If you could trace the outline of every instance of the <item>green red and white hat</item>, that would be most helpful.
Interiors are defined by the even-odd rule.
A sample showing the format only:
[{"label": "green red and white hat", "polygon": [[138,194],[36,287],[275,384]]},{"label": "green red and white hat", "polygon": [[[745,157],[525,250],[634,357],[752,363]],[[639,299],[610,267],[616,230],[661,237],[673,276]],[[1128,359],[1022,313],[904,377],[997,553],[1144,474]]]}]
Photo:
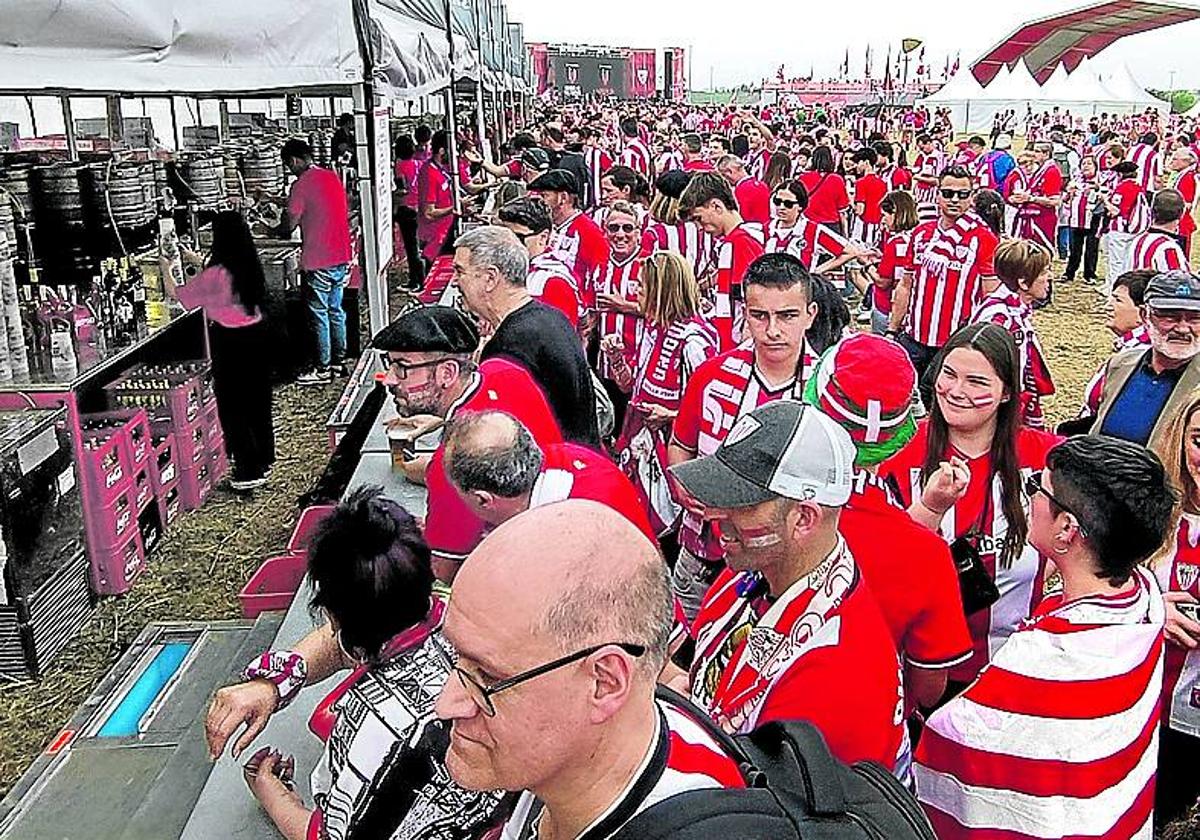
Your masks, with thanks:
[{"label": "green red and white hat", "polygon": [[855,465],[862,467],[880,463],[902,448],[915,434],[916,424],[913,414],[913,397],[917,375],[906,352],[896,343],[883,337],[861,333],[845,339],[827,350],[822,356],[806,385],[804,399],[840,424],[849,433],[857,451]]}]

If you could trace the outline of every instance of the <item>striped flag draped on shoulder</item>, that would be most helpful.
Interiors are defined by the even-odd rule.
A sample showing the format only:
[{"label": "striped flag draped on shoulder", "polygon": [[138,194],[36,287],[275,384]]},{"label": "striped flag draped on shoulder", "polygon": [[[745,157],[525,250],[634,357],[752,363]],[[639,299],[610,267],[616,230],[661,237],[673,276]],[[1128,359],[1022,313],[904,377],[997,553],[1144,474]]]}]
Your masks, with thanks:
[{"label": "striped flag draped on shoulder", "polygon": [[977,680],[964,693],[931,716],[916,753],[914,770],[919,796],[940,839],[1016,840],[1035,838],[1151,838],[1162,672],[1164,610],[1161,593],[1152,576],[1138,569],[1131,589],[1117,596],[1085,598],[1063,605],[1060,596],[1048,598],[1024,627],[1010,637]]}]

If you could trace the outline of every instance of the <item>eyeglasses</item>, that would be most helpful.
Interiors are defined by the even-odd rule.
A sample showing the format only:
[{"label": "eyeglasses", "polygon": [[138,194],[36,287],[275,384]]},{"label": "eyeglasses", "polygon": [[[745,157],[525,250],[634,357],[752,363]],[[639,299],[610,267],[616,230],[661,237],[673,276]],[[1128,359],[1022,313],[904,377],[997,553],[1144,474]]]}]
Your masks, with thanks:
[{"label": "eyeglasses", "polygon": [[531,231],[519,232],[510,228],[518,240],[523,244],[525,244],[529,238],[536,236],[542,231]]},{"label": "eyeglasses", "polygon": [[968,189],[960,190],[946,189],[944,188],[939,190],[941,197],[948,200],[957,199],[967,199],[972,195],[972,190]]},{"label": "eyeglasses", "polygon": [[436,365],[450,358],[446,356],[424,362],[412,363],[410,364],[391,359],[384,355],[382,360],[386,368],[393,372],[398,380],[406,380],[410,371],[417,369]]},{"label": "eyeglasses", "polygon": [[797,206],[799,202],[795,200],[790,200],[774,197],[772,200],[773,205],[790,209]]},{"label": "eyeglasses", "polygon": [[611,223],[606,225],[607,232],[611,234],[622,233],[632,233],[637,229],[635,224],[629,223]]},{"label": "eyeglasses", "polygon": [[432,645],[438,656],[457,676],[465,691],[476,706],[488,717],[495,717],[496,711],[491,699],[496,694],[585,658],[609,646],[615,646],[636,658],[645,654],[647,648],[641,644],[612,642],[592,646],[502,680],[486,687],[465,671],[437,644]]},{"label": "eyeglasses", "polygon": [[1081,535],[1087,537],[1087,531],[1084,527],[1078,514],[1056,498],[1043,486],[1041,482],[1044,471],[1040,470],[1030,474],[1025,483],[1025,491],[1027,496],[1032,499],[1038,493],[1045,495],[1051,502],[1064,511],[1071,514],[1075,519]]}]

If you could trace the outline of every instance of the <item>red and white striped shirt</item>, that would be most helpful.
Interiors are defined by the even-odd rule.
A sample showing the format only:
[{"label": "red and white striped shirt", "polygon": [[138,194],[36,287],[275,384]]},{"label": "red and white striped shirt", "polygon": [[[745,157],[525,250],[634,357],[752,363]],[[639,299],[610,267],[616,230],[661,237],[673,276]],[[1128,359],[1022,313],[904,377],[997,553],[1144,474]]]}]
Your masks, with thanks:
[{"label": "red and white striped shirt", "polygon": [[1064,224],[1070,228],[1087,229],[1091,226],[1092,209],[1099,186],[1095,177],[1087,178],[1080,173],[1068,183],[1064,205]]},{"label": "red and white striped shirt", "polygon": [[786,252],[794,256],[810,271],[828,260],[842,256],[848,247],[848,242],[845,238],[828,226],[816,223],[801,214],[794,226],[787,228],[780,227],[777,221],[773,220],[767,228],[765,248],[766,253]]},{"label": "red and white striped shirt", "polygon": [[[938,196],[938,187],[936,183],[930,184],[915,182],[914,197],[918,206],[918,215],[923,222],[936,218],[938,210],[937,202]],[[913,162],[913,174],[917,177],[928,177],[937,178],[945,166],[945,156],[941,151],[935,148],[931,153],[920,153]]]},{"label": "red and white striped shirt", "polygon": [[648,179],[651,177],[651,164],[652,158],[651,154],[642,140],[635,138],[626,138],[625,145],[619,157],[619,163],[631,168]]},{"label": "red and white striped shirt", "polygon": [[1040,399],[1055,392],[1048,364],[1034,328],[1032,307],[1021,300],[1018,294],[1001,285],[991,294],[983,298],[970,319],[970,323],[993,323],[1002,327],[1012,335],[1018,348],[1022,387],[1020,398],[1022,418],[1026,426],[1037,429],[1044,428],[1045,422]]},{"label": "red and white striped shirt", "polygon": [[1157,755],[1165,610],[1158,585],[1150,573],[1138,567],[1127,589],[1116,595],[1088,597],[1064,604],[1061,594],[1047,598],[1031,619],[1010,637],[972,687],[931,715],[917,750],[914,768],[918,794],[939,838],[971,838],[1151,838]]},{"label": "red and white striped shirt", "polygon": [[745,160],[747,171],[751,177],[760,181],[764,181],[772,153],[770,149],[764,148],[756,152],[750,151]]},{"label": "red and white striped shirt", "polygon": [[721,350],[728,350],[740,343],[744,304],[742,288],[742,278],[750,264],[764,253],[762,244],[763,232],[760,226],[742,223],[717,242],[716,277],[712,291],[714,307],[711,318],[721,340]]},{"label": "red and white striped shirt", "polygon": [[[620,336],[624,345],[626,359],[632,368],[639,341],[642,318],[638,314],[618,311],[604,306],[598,297],[603,294],[615,295],[636,303],[640,290],[639,275],[643,261],[636,253],[623,261],[612,258],[594,273],[590,283],[591,291],[590,298],[595,301],[599,317],[598,327],[600,340],[611,335]],[[602,377],[611,379],[613,375],[608,355],[601,353],[600,358],[599,372]]]},{"label": "red and white striped shirt", "polygon": [[1136,164],[1138,168],[1136,181],[1143,191],[1148,192],[1156,190],[1157,178],[1161,175],[1161,159],[1159,153],[1154,147],[1140,143],[1135,143],[1129,147],[1125,159]]},{"label": "red and white striped shirt", "polygon": [[[1167,644],[1166,649],[1161,709],[1163,725],[1194,736],[1200,725],[1200,650],[1187,650],[1175,644]],[[1184,592],[1200,600],[1200,517],[1185,512],[1181,516],[1175,539],[1175,551],[1171,557],[1159,563],[1155,572],[1162,589],[1167,592]]]},{"label": "red and white striped shirt", "polygon": [[562,224],[554,226],[548,247],[571,271],[581,292],[585,306],[590,307],[591,301],[587,299],[588,280],[594,271],[609,259],[609,247],[607,239],[593,220],[581,211],[577,211]]},{"label": "red and white striped shirt", "polygon": [[715,239],[693,222],[684,221],[671,225],[651,219],[646,224],[642,242],[642,256],[649,256],[656,251],[670,251],[681,255],[692,268],[695,277],[700,280],[708,273],[713,263]]},{"label": "red and white striped shirt", "polygon": [[683,157],[680,151],[671,149],[665,151],[659,155],[656,161],[655,172],[659,175],[669,171],[684,169]]},{"label": "red and white striped shirt", "polygon": [[613,163],[611,156],[601,148],[594,146],[586,146],[582,153],[589,172],[589,188],[585,197],[587,204],[587,209],[598,203],[601,192],[601,180],[604,174],[612,167]]},{"label": "red and white striped shirt", "polygon": [[1169,234],[1152,229],[1136,235],[1130,244],[1130,259],[1129,270],[1153,270],[1159,272],[1174,270],[1188,270],[1188,261],[1176,239]]},{"label": "red and white striped shirt", "polygon": [[928,346],[939,347],[945,344],[951,335],[967,322],[981,295],[981,279],[994,275],[993,258],[999,239],[974,213],[967,213],[948,228],[941,227],[940,221],[925,222],[913,230],[911,251],[914,275],[906,326],[908,333],[916,342]]},{"label": "red and white striped shirt", "polygon": [[[758,407],[782,398],[800,399],[806,382],[817,360],[806,345],[802,348],[799,377],[773,387],[761,378],[754,361],[753,346],[739,346],[711,359],[700,366],[687,384],[672,431],[672,443],[701,457],[713,454],[738,420]],[[715,562],[722,560],[723,551],[710,523],[689,512],[684,512],[680,534],[680,543],[699,559]]]},{"label": "red and white striped shirt", "polygon": [[530,260],[529,272],[527,276],[526,287],[531,296],[563,313],[574,327],[577,327],[580,313],[580,296],[576,282],[568,267],[552,251],[546,251]]},{"label": "red and white striped shirt", "polygon": [[[738,760],[728,755],[708,731],[692,717],[690,712],[661,700],[656,700],[658,710],[654,734],[641,764],[619,798],[610,804],[575,840],[607,840],[638,815],[664,800],[689,791],[745,788],[745,784]],[[501,840],[536,840],[542,806],[529,791],[522,793],[501,834]]]},{"label": "red and white striped shirt", "polygon": [[1146,230],[1150,221],[1150,210],[1143,190],[1135,180],[1122,180],[1114,188],[1111,200],[1117,206],[1118,212],[1110,221],[1109,232],[1139,234]]}]

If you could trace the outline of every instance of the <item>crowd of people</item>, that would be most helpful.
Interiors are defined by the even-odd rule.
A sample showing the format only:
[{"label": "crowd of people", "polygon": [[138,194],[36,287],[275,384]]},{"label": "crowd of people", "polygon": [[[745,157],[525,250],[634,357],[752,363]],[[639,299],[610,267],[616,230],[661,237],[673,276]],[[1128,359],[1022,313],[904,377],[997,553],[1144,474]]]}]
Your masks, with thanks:
[{"label": "crowd of people", "polygon": [[[476,144],[451,176],[444,132],[397,141],[398,224],[414,289],[436,258],[452,259],[454,281],[443,303],[411,307],[372,339],[403,422],[443,426],[437,451],[404,468],[429,494],[423,521],[371,489],[354,491],[321,526],[308,559],[319,626],[292,650],[266,651],[212,701],[207,729],[211,755],[243,754],[273,715],[308,685],[350,669],[310,723],[327,745],[306,803],[290,789],[290,759],[265,746],[246,765],[247,783],[286,838],[791,837],[755,789],[813,789],[777,767],[751,773],[742,746],[816,731],[797,753],[876,774],[875,805],[910,817],[903,830],[825,834],[838,837],[1147,837],[1186,813],[1200,794],[1200,358],[1200,280],[1189,268],[1197,140],[1142,117],[1096,126],[1051,125],[1016,154],[1006,131],[953,144],[943,115],[859,120],[831,110],[646,107],[547,107],[493,159]],[[1042,401],[1056,392],[1033,312],[1081,274],[1111,300],[1114,353],[1089,383],[1079,416],[1051,429]],[[454,189],[463,189],[471,221],[453,235]]]}]

